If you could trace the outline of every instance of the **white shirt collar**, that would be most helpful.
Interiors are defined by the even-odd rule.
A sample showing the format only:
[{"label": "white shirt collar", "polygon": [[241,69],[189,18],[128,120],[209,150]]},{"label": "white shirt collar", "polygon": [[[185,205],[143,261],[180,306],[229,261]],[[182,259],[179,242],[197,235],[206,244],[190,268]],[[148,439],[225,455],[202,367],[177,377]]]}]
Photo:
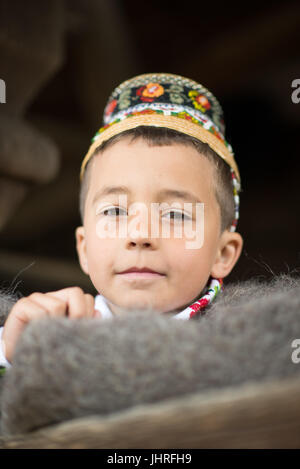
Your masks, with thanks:
[{"label": "white shirt collar", "polygon": [[[103,295],[99,294],[95,296],[95,309],[101,312],[101,315],[102,319],[110,319],[114,317],[114,316],[109,307],[106,299]],[[172,318],[177,319],[181,319],[185,320],[190,318],[189,317],[191,310],[189,306],[182,311],[173,316],[172,317]]]}]

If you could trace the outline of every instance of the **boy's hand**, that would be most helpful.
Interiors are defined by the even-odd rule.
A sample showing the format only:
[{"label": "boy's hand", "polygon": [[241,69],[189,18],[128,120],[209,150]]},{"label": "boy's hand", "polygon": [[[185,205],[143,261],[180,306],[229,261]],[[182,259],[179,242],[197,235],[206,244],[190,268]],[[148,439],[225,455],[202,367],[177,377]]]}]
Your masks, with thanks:
[{"label": "boy's hand", "polygon": [[80,287],[71,287],[60,290],[47,293],[42,293],[36,292],[17,301],[11,310],[5,323],[2,336],[3,345],[3,351],[8,361],[11,362],[16,344],[21,334],[28,323],[32,320],[47,317],[62,317],[66,316],[72,319],[101,317],[101,313],[94,309],[94,297],[89,294],[85,294]]}]

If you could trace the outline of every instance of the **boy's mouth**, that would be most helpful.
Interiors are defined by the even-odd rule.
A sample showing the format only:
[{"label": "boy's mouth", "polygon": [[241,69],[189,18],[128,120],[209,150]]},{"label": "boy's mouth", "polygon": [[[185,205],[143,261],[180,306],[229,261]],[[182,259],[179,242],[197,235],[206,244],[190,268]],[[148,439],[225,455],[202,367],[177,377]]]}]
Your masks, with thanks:
[{"label": "boy's mouth", "polygon": [[161,272],[151,269],[147,267],[137,268],[139,267],[132,267],[130,268],[125,270],[117,273],[120,275],[124,275],[128,278],[149,278],[160,277],[165,276],[165,274]]}]

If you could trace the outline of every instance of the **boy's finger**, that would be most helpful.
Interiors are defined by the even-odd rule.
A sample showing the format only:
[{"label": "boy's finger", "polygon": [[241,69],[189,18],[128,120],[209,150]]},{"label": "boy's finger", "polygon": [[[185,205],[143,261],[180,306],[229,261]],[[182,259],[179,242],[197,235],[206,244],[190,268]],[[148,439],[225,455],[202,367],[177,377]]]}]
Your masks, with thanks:
[{"label": "boy's finger", "polygon": [[95,301],[94,297],[90,294],[85,294],[86,308],[86,317],[92,318],[93,316],[94,318],[94,311]]},{"label": "boy's finger", "polygon": [[8,318],[7,322],[11,319],[15,318],[19,320],[24,323],[26,323],[36,318],[41,318],[49,315],[47,309],[43,306],[28,298],[24,298],[19,300],[12,310]]},{"label": "boy's finger", "polygon": [[[85,294],[82,290],[79,293],[80,296],[83,296],[85,303],[85,308],[82,308],[81,312],[79,312],[77,316],[74,312],[74,308],[72,311],[68,305],[67,300],[61,300],[54,296],[53,293],[47,293],[48,297],[57,302],[57,308],[62,308],[65,310],[60,314],[65,315],[67,311],[70,317],[94,317],[94,305],[95,301],[93,296],[90,294]],[[57,315],[54,302],[53,306],[49,303],[48,309],[51,315],[51,305],[52,307],[53,315]],[[66,292],[64,292],[61,296],[65,298],[67,297]]]},{"label": "boy's finger", "polygon": [[69,287],[62,289],[48,292],[47,294],[59,299],[67,302],[72,294],[74,294],[74,292],[79,292],[82,294],[84,294],[83,290],[79,287],[75,286],[77,287]]},{"label": "boy's finger", "polygon": [[3,343],[5,346],[5,355],[7,360],[11,362],[15,347],[18,340],[23,330],[29,322],[36,319],[40,319],[44,318],[48,316],[48,312],[38,304],[31,300],[27,298],[23,298],[18,301],[14,306],[11,311],[5,323],[3,332],[2,337]]},{"label": "boy's finger", "polygon": [[68,310],[67,306],[67,302],[57,298],[48,293],[42,293],[36,292],[31,294],[28,298],[46,310],[49,316],[53,317],[60,316],[65,316]]},{"label": "boy's finger", "polygon": [[57,291],[49,292],[49,295],[65,301],[67,306],[67,310],[66,314],[71,318],[79,318],[85,316],[86,308],[86,304],[85,295],[83,291],[80,287],[71,287],[63,289]]},{"label": "boy's finger", "polygon": [[78,319],[84,317],[92,317],[94,310],[94,300],[93,296],[89,294],[85,294],[80,287],[73,287],[55,292],[56,295],[67,299],[68,313],[67,313],[70,318]]}]

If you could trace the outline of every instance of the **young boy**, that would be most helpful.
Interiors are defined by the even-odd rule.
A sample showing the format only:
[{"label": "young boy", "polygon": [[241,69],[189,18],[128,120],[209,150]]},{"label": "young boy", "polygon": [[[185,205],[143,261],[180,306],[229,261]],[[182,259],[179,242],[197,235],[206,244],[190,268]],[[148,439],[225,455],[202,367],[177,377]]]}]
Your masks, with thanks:
[{"label": "young boy", "polygon": [[90,278],[98,293],[95,299],[77,286],[43,294],[37,292],[21,299],[13,306],[2,330],[2,354],[0,365],[8,366],[13,360],[14,349],[24,328],[31,320],[47,316],[67,316],[71,318],[92,317],[110,318],[136,311],[154,314],[166,314],[175,319],[189,319],[204,311],[222,288],[222,280],[230,273],[241,254],[243,239],[236,231],[239,204],[240,176],[230,145],[225,141],[222,109],[214,96],[200,84],[180,76],[169,74],[146,74],[127,80],[114,90],[104,111],[104,125],[96,134],[81,167],[80,210],[83,224],[76,229],[77,250],[81,267]]}]

